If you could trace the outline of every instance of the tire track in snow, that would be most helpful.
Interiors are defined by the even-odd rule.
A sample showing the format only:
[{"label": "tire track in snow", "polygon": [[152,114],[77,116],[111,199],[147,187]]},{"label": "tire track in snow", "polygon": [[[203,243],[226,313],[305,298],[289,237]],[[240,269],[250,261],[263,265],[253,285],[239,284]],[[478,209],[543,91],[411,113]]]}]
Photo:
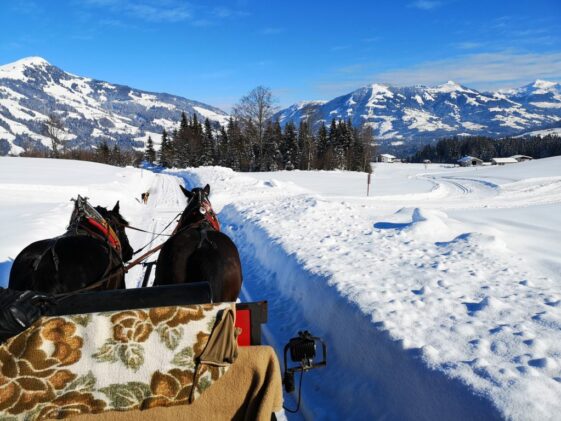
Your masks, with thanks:
[{"label": "tire track in snow", "polygon": [[[148,247],[138,254],[135,258],[152,248],[165,241],[169,237],[161,236],[155,240],[158,232],[159,234],[170,221],[172,217],[183,210],[185,206],[185,199],[178,186],[181,184],[181,179],[172,175],[162,174],[154,174],[155,176],[153,181],[149,187],[150,195],[141,219],[133,225],[135,225],[152,233],[143,233],[134,237],[136,249],[152,241],[153,241]],[[129,288],[136,288],[141,286],[144,279],[145,268],[140,264],[130,270],[126,277],[126,283]],[[145,260],[145,262],[150,262],[158,259],[159,251]],[[155,274],[155,268],[153,268],[148,284],[148,287],[152,285]],[[176,226],[172,223],[166,230],[165,234],[170,234]]]}]

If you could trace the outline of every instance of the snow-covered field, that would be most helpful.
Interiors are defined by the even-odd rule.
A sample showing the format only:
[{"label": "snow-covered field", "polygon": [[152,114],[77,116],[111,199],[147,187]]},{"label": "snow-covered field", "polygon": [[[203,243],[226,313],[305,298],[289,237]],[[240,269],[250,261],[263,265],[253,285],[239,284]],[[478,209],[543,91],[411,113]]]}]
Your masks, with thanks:
[{"label": "snow-covered field", "polygon": [[[73,207],[69,199],[79,193],[88,196],[94,204],[110,206],[120,199],[122,212],[131,224],[151,230],[162,229],[186,203],[176,184],[183,181],[188,187],[209,183],[212,190],[211,199],[226,232],[233,237],[240,250],[244,267],[243,300],[269,300],[269,319],[264,336],[281,353],[282,345],[300,329],[309,329],[328,343],[328,367],[304,375],[302,416],[317,419],[556,419],[561,408],[561,157],[499,167],[453,168],[438,165],[376,164],[369,197],[366,197],[366,175],[346,172],[292,172],[241,174],[219,167],[167,171],[167,175],[80,162],[0,157],[0,285],[6,284],[12,260],[27,243],[63,232]],[[133,232],[129,235],[135,249],[150,239],[146,234]],[[142,275],[139,271],[129,274],[127,285],[137,286]],[[137,201],[141,192],[151,190],[150,202],[146,207]]]}]

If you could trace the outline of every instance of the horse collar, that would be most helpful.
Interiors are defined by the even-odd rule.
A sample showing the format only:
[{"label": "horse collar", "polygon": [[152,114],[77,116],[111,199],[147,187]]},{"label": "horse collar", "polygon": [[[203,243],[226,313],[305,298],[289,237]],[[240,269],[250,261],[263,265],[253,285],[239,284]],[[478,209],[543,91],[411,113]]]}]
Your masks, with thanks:
[{"label": "horse collar", "polygon": [[117,235],[113,229],[105,219],[103,219],[100,221],[93,219],[95,218],[87,217],[85,219],[88,225],[93,228],[100,232],[103,237],[107,240],[111,247],[115,249],[120,255],[122,250],[121,243]]}]

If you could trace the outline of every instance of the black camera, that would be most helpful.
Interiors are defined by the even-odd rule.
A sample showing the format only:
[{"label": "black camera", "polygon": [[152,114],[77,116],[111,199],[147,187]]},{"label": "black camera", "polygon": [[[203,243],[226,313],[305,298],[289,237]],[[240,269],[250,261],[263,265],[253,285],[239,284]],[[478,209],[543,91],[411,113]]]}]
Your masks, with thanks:
[{"label": "black camera", "polygon": [[[285,368],[283,380],[286,392],[290,393],[294,391],[294,373],[298,371],[303,372],[307,371],[311,369],[318,368],[326,366],[326,345],[322,339],[314,336],[309,331],[300,331],[297,336],[289,340],[288,344],[284,347],[284,366]],[[322,352],[322,360],[316,361],[317,343],[321,344]],[[287,355],[289,350],[290,352],[290,358],[293,363],[298,363],[299,365],[292,367],[288,367],[287,362]]]}]

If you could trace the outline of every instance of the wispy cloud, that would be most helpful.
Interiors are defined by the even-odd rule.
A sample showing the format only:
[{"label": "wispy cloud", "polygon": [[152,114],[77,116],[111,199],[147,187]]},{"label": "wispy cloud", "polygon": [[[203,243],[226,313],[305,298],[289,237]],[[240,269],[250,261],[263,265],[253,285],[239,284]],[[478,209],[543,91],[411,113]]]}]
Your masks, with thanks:
[{"label": "wispy cloud", "polygon": [[353,64],[351,65],[343,66],[336,69],[336,71],[345,74],[356,74],[360,72],[363,72],[365,68],[365,64]]},{"label": "wispy cloud", "polygon": [[463,83],[489,87],[503,85],[507,83],[515,84],[528,81],[537,78],[561,78],[561,52],[539,53],[518,53],[505,51],[494,53],[481,53],[443,60],[422,63],[413,67],[374,74],[375,80],[399,85],[426,84],[438,84],[450,79]]},{"label": "wispy cloud", "polygon": [[39,4],[34,1],[30,0],[14,0],[9,2],[9,6],[11,10],[21,14],[34,15],[40,14],[44,11]]},{"label": "wispy cloud", "polygon": [[192,18],[192,14],[187,4],[176,0],[167,0],[160,2],[152,0],[141,0],[137,1],[131,0],[84,0],[78,4],[84,4],[88,6],[107,9],[114,13],[150,22],[167,22],[172,23],[184,21]]},{"label": "wispy cloud", "polygon": [[192,14],[185,5],[179,4],[174,6],[160,7],[147,4],[134,4],[128,3],[126,6],[126,10],[133,15],[141,19],[154,22],[180,22],[191,18]]},{"label": "wispy cloud", "polygon": [[217,7],[211,8],[199,6],[179,0],[82,0],[78,5],[86,5],[90,7],[104,8],[120,17],[125,17],[155,23],[171,23],[188,22],[193,25],[201,27],[210,26],[221,20],[244,17],[249,15],[246,11],[223,7]]},{"label": "wispy cloud", "polygon": [[420,63],[409,67],[380,72],[368,71],[368,66],[352,65],[335,69],[339,75],[332,80],[319,83],[315,87],[319,95],[328,97],[342,94],[371,83],[386,83],[399,86],[410,86],[420,84],[432,86],[452,80],[477,89],[495,89],[507,87],[516,87],[538,78],[557,80],[561,80],[561,52],[535,53],[524,53],[506,50],[501,52],[469,54],[447,59]]},{"label": "wispy cloud", "polygon": [[215,7],[212,11],[213,15],[219,18],[232,18],[245,17],[250,15],[250,13],[246,11],[242,10],[236,10],[226,7]]},{"label": "wispy cloud", "polygon": [[279,27],[264,27],[260,32],[265,35],[272,35],[279,34],[285,31],[285,28]]},{"label": "wispy cloud", "polygon": [[463,41],[465,42],[461,42],[454,44],[455,47],[462,50],[467,50],[476,49],[482,47],[483,43],[468,41]]},{"label": "wispy cloud", "polygon": [[411,7],[423,10],[431,10],[436,8],[442,5],[442,1],[430,0],[418,0],[409,4],[409,7]]}]

